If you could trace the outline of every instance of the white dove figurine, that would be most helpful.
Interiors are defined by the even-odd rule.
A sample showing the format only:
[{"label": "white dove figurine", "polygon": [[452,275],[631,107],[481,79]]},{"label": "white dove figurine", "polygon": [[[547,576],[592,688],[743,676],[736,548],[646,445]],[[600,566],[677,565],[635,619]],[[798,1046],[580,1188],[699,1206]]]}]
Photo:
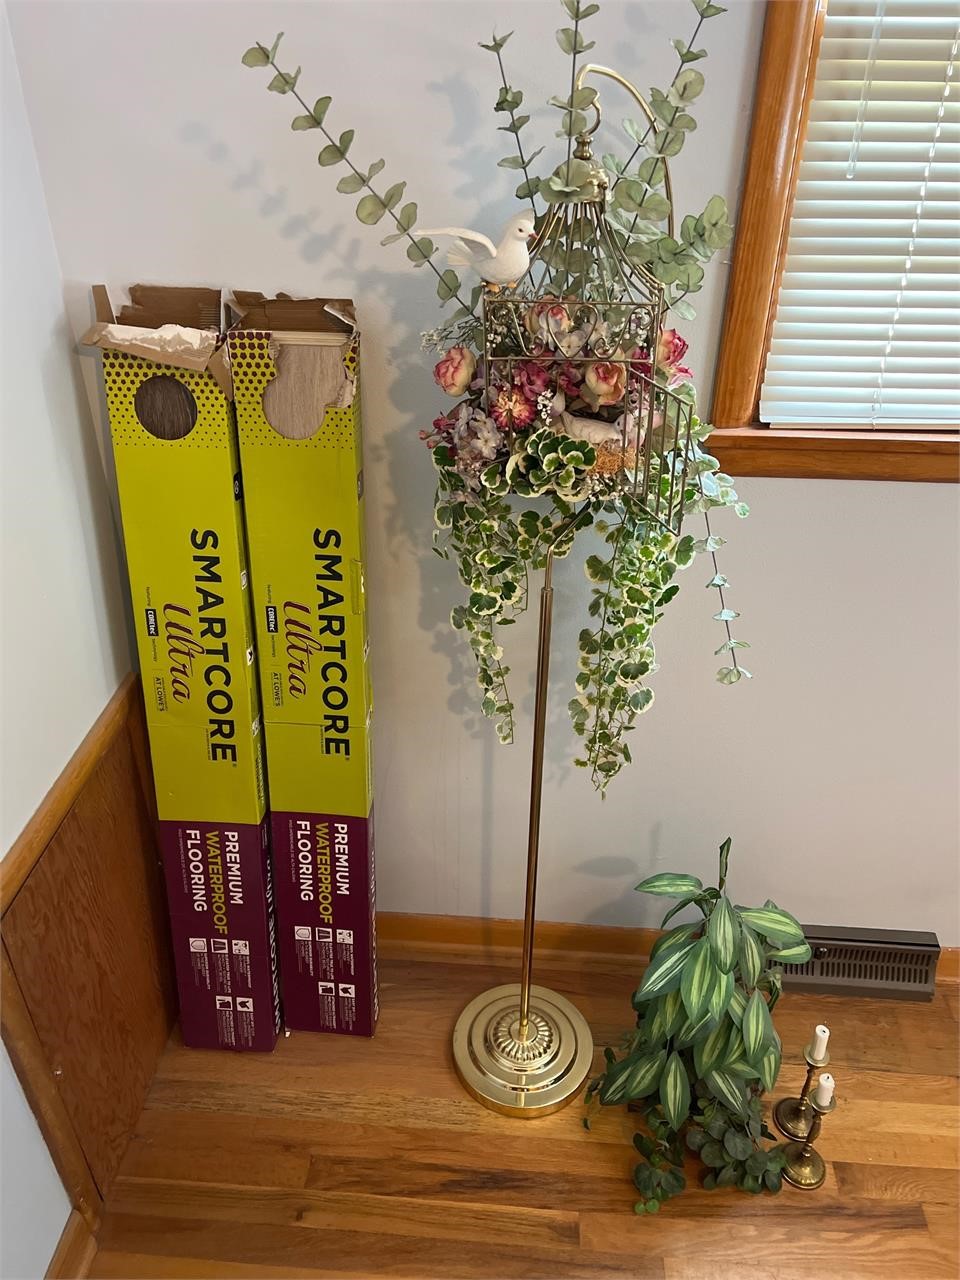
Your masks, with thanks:
[{"label": "white dove figurine", "polygon": [[600,420],[577,416],[564,410],[555,420],[555,424],[562,433],[574,439],[582,440],[595,446],[618,442],[621,438],[621,432],[617,425]]},{"label": "white dove figurine", "polygon": [[498,288],[505,285],[514,285],[526,274],[530,263],[528,243],[536,234],[533,219],[529,214],[520,214],[513,217],[504,228],[499,245],[495,245],[487,236],[469,229],[451,227],[432,229],[417,229],[416,236],[446,236],[456,238],[448,253],[448,263],[453,267],[469,267],[475,270],[484,281]]}]

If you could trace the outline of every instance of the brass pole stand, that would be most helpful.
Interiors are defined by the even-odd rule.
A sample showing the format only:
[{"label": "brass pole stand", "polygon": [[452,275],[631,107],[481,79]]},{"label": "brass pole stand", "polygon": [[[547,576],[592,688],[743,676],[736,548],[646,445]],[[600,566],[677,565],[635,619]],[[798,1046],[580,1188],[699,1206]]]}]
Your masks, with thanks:
[{"label": "brass pole stand", "polygon": [[591,1067],[593,1056],[592,1034],[584,1017],[566,998],[532,983],[537,876],[553,594],[552,583],[553,547],[547,553],[540,608],[521,982],[499,986],[478,995],[461,1013],[453,1034],[454,1064],[465,1088],[482,1104],[503,1114],[527,1118],[549,1114],[570,1102],[579,1092]]},{"label": "brass pole stand", "polygon": [[824,1160],[814,1148],[821,1129],[822,1117],[835,1109],[837,1103],[834,1096],[826,1106],[818,1105],[815,1095],[808,1099],[808,1104],[813,1113],[808,1135],[804,1141],[795,1141],[782,1145],[786,1157],[783,1169],[783,1178],[796,1188],[812,1190],[819,1188],[825,1180],[826,1168]]},{"label": "brass pole stand", "polygon": [[774,1108],[773,1117],[776,1127],[784,1136],[801,1142],[807,1138],[813,1122],[813,1116],[809,1102],[809,1097],[814,1070],[825,1068],[830,1061],[829,1052],[820,1059],[813,1058],[813,1046],[812,1042],[804,1049],[804,1055],[808,1068],[804,1084],[798,1097],[781,1099]]}]

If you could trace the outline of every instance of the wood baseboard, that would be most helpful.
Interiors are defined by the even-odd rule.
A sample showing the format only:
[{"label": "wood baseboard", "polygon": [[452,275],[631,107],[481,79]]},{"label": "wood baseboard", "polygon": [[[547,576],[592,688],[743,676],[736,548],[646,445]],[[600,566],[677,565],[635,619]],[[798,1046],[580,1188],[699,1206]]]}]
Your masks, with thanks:
[{"label": "wood baseboard", "polygon": [[[126,677],[0,865],[0,913],[2,917],[0,1033],[72,1204],[91,1232],[97,1229],[105,1193],[140,1114],[144,1097],[173,1022],[172,972],[148,772],[148,751],[139,677]],[[118,970],[117,955],[126,957]]]},{"label": "wood baseboard", "polygon": [[[420,948],[441,952],[445,949],[472,949],[485,951],[516,950],[522,945],[523,920],[381,912],[378,916],[378,944],[393,952],[405,949]],[[544,921],[536,926],[537,951],[552,953],[552,958],[565,954],[628,958],[643,964],[648,960],[651,948],[660,934],[657,929],[554,922]],[[960,984],[960,948],[952,947],[941,950],[937,973],[937,984]]]},{"label": "wood baseboard", "polygon": [[88,1224],[77,1210],[72,1210],[63,1231],[46,1273],[46,1280],[83,1280],[88,1276],[91,1265],[97,1251],[97,1244]]},{"label": "wood baseboard", "polygon": [[[399,946],[421,946],[434,950],[446,947],[491,950],[518,949],[522,944],[523,920],[513,919],[380,912],[378,916],[378,945]],[[540,951],[631,957],[645,962],[659,933],[656,929],[593,925],[543,921],[536,925],[536,946]]]}]

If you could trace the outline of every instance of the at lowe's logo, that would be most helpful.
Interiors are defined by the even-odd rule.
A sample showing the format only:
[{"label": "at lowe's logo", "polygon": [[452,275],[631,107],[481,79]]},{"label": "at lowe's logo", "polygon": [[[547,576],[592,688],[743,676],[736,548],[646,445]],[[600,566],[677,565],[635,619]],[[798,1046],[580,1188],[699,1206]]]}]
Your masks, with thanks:
[{"label": "at lowe's logo", "polygon": [[286,661],[285,684],[288,695],[296,701],[307,697],[311,678],[317,673],[322,684],[321,698],[324,708],[322,727],[324,753],[351,757],[349,706],[345,598],[343,591],[343,556],[336,553],[342,544],[341,534],[335,530],[315,529],[313,535],[316,595],[312,603],[289,600],[284,602],[277,627],[282,633]]},{"label": "at lowe's logo", "polygon": [[196,670],[201,669],[202,693],[208,713],[209,750],[212,760],[236,763],[237,754],[234,700],[230,688],[233,682],[224,598],[217,588],[222,587],[221,558],[209,552],[219,547],[219,536],[215,530],[194,530],[190,534],[190,547],[199,554],[192,555],[195,596],[188,604],[168,602],[161,608],[163,635],[172,700],[182,705],[192,700]]}]

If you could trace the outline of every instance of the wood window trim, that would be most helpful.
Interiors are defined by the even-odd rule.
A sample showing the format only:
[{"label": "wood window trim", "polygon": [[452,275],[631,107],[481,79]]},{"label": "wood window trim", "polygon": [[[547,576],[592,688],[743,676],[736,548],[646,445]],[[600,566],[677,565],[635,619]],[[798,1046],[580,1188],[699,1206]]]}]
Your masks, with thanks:
[{"label": "wood window trim", "polygon": [[771,428],[758,422],[759,395],[774,317],[796,187],[798,164],[812,92],[827,0],[768,0],[767,4],[748,154],[733,262],[727,293],[712,409],[715,430],[708,443],[725,471],[738,476],[759,476],[956,482],[960,477],[960,436],[950,432],[884,431],[852,427],[832,430]]}]

